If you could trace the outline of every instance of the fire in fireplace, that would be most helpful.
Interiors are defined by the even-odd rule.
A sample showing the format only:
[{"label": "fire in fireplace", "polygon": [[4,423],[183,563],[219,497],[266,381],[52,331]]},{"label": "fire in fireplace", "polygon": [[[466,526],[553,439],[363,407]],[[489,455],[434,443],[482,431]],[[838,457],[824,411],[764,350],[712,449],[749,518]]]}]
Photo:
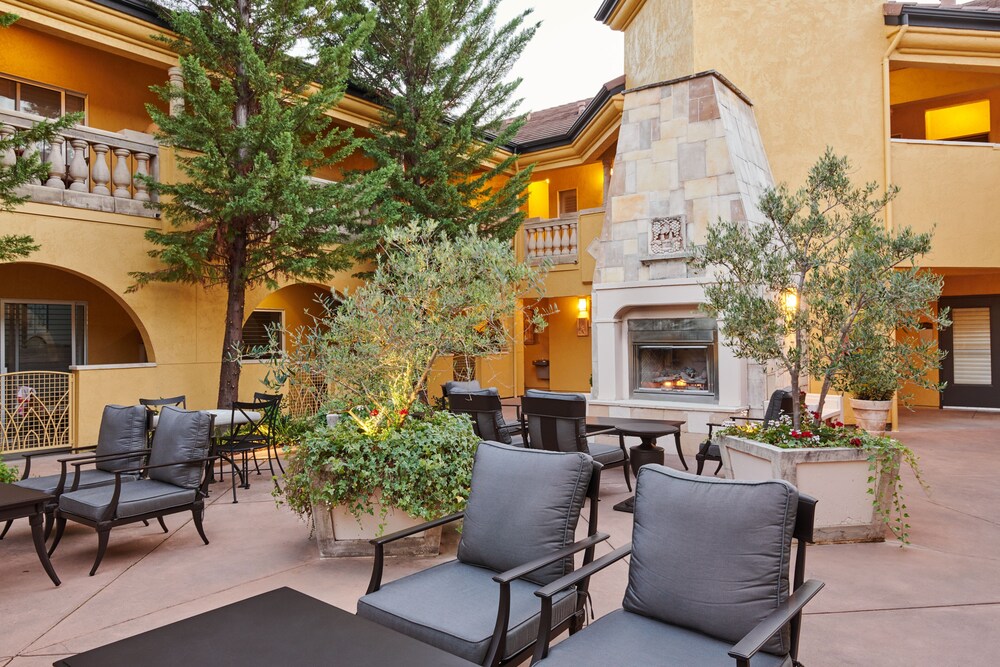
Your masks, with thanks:
[{"label": "fire in fireplace", "polygon": [[632,393],[647,397],[662,396],[687,396],[714,397],[716,390],[716,322],[707,318],[672,318],[674,319],[629,320],[629,337],[632,350]]}]

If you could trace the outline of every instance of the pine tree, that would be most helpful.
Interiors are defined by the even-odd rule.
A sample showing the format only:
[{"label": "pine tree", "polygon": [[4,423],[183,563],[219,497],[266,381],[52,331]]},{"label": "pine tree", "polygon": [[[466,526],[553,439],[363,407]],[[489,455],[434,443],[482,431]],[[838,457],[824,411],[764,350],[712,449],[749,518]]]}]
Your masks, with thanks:
[{"label": "pine tree", "polygon": [[[225,286],[227,298],[218,403],[223,408],[237,398],[246,291],[263,283],[274,289],[281,278],[321,281],[350,264],[346,254],[336,250],[351,212],[366,205],[367,188],[317,183],[309,178],[315,171],[338,163],[358,148],[349,130],[336,126],[327,112],[341,99],[347,84],[351,56],[371,30],[371,19],[343,9],[339,0],[198,0],[168,14],[177,39],[168,40],[178,55],[184,81],[183,90],[167,85],[155,89],[165,101],[183,99],[184,109],[173,116],[150,104],[148,111],[159,128],[157,139],[175,149],[177,164],[184,177],[173,183],[148,183],[160,197],[157,207],[171,224],[170,230],[148,230],[146,237],[157,247],[149,253],[163,264],[158,270],[133,273],[134,289],[155,281]],[[322,37],[334,31],[341,41],[334,46]]]},{"label": "pine tree", "polygon": [[[0,213],[9,212],[24,202],[27,198],[17,191],[21,186],[48,177],[48,168],[41,160],[38,153],[29,151],[16,158],[16,154],[30,146],[49,141],[55,133],[81,120],[81,114],[71,114],[54,121],[43,121],[36,123],[33,127],[4,136],[0,134]],[[25,257],[38,249],[32,238],[25,235],[0,235],[0,263],[11,261]],[[0,28],[10,27],[19,17],[10,13],[0,13]]]},{"label": "pine tree", "polygon": [[500,149],[509,144],[525,121],[506,122],[520,102],[515,96],[520,80],[503,80],[539,26],[525,26],[528,10],[502,26],[495,23],[498,0],[352,0],[355,11],[375,9],[376,25],[371,38],[356,55],[353,75],[358,85],[374,96],[384,110],[381,125],[371,128],[371,137],[362,141],[367,154],[387,176],[388,195],[366,212],[364,224],[355,227],[358,254],[367,258],[378,250],[385,228],[403,225],[418,218],[435,219],[443,231],[454,238],[471,227],[499,238],[512,238],[524,217],[520,210],[531,169],[516,171],[516,155],[497,160]]}]

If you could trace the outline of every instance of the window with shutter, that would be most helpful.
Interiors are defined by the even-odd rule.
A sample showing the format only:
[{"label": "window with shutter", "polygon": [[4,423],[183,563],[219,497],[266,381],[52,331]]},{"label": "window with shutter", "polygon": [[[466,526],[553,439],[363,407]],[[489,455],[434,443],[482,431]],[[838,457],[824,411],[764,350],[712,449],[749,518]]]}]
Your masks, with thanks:
[{"label": "window with shutter", "polygon": [[576,188],[571,190],[566,190],[558,192],[558,211],[560,216],[572,213],[576,213],[578,211],[577,202],[577,192]]},{"label": "window with shutter", "polygon": [[955,308],[951,311],[953,344],[954,383],[964,385],[992,385],[991,361],[990,307],[981,308]]},{"label": "window with shutter", "polygon": [[[251,313],[243,327],[243,356],[247,359],[270,359],[278,357],[285,350],[284,337],[284,312],[280,310],[270,310],[258,309]],[[276,350],[271,344],[272,335],[277,346]]]}]

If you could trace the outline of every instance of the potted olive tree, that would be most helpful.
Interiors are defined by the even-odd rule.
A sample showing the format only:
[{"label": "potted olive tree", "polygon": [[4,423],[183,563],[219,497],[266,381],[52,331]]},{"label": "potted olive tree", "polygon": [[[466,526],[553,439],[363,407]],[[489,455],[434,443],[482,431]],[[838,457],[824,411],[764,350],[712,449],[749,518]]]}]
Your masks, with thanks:
[{"label": "potted olive tree", "polygon": [[[473,229],[453,239],[445,236],[432,221],[390,231],[383,241],[384,251],[368,281],[334,307],[328,306],[316,325],[299,337],[292,353],[282,361],[279,378],[314,383],[317,374],[327,379],[330,401],[341,416],[331,425],[319,414],[290,453],[282,494],[291,509],[313,519],[322,556],[372,553],[367,540],[381,532],[442,516],[463,509],[468,494],[473,456],[478,440],[467,417],[433,409],[426,401],[427,380],[437,360],[450,355],[488,356],[501,353],[511,344],[508,324],[525,293],[537,291],[541,272],[516,260],[510,243],[478,235]],[[403,553],[437,552],[437,539],[425,536],[400,546]]]},{"label": "potted olive tree", "polygon": [[861,356],[890,348],[893,359],[911,359],[913,368],[936,369],[941,358],[928,346],[913,344],[915,336],[891,340],[897,332],[922,325],[947,326],[946,314],[932,310],[941,290],[941,278],[917,268],[916,259],[929,251],[932,235],[886,228],[880,213],[898,192],[894,187],[879,195],[876,183],[857,187],[850,182],[848,161],[828,150],[810,170],[805,185],[794,193],[783,185],[765,192],[759,203],[765,222],[722,221],[709,227],[707,240],[693,261],[711,272],[705,287],[705,311],[720,319],[720,331],[735,354],[787,373],[794,397],[803,395],[811,380],[819,385],[818,407],[812,414],[796,399],[792,416],[766,430],[756,425],[731,427],[720,432],[719,442],[725,468],[733,478],[784,478],[821,500],[817,509],[817,537],[822,541],[882,540],[887,524],[901,541],[907,540],[906,510],[899,493],[899,464],[902,459],[919,475],[914,454],[895,439],[845,429],[839,421],[828,425],[820,419],[827,394],[834,387],[856,390],[860,372],[872,363],[879,374],[891,376],[893,391],[904,378],[903,366],[885,364],[885,358]]}]

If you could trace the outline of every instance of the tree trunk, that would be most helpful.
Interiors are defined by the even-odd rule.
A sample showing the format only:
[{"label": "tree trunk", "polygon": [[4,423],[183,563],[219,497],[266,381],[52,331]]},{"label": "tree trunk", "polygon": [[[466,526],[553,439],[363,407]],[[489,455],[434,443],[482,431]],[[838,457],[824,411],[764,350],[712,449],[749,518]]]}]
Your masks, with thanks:
[{"label": "tree trunk", "polygon": [[242,275],[246,260],[246,239],[244,234],[238,234],[229,250],[229,275],[227,285],[227,299],[225,332],[223,344],[217,407],[221,409],[230,408],[233,402],[238,400],[241,369],[240,354],[243,344],[243,330],[246,290],[246,282]]}]

